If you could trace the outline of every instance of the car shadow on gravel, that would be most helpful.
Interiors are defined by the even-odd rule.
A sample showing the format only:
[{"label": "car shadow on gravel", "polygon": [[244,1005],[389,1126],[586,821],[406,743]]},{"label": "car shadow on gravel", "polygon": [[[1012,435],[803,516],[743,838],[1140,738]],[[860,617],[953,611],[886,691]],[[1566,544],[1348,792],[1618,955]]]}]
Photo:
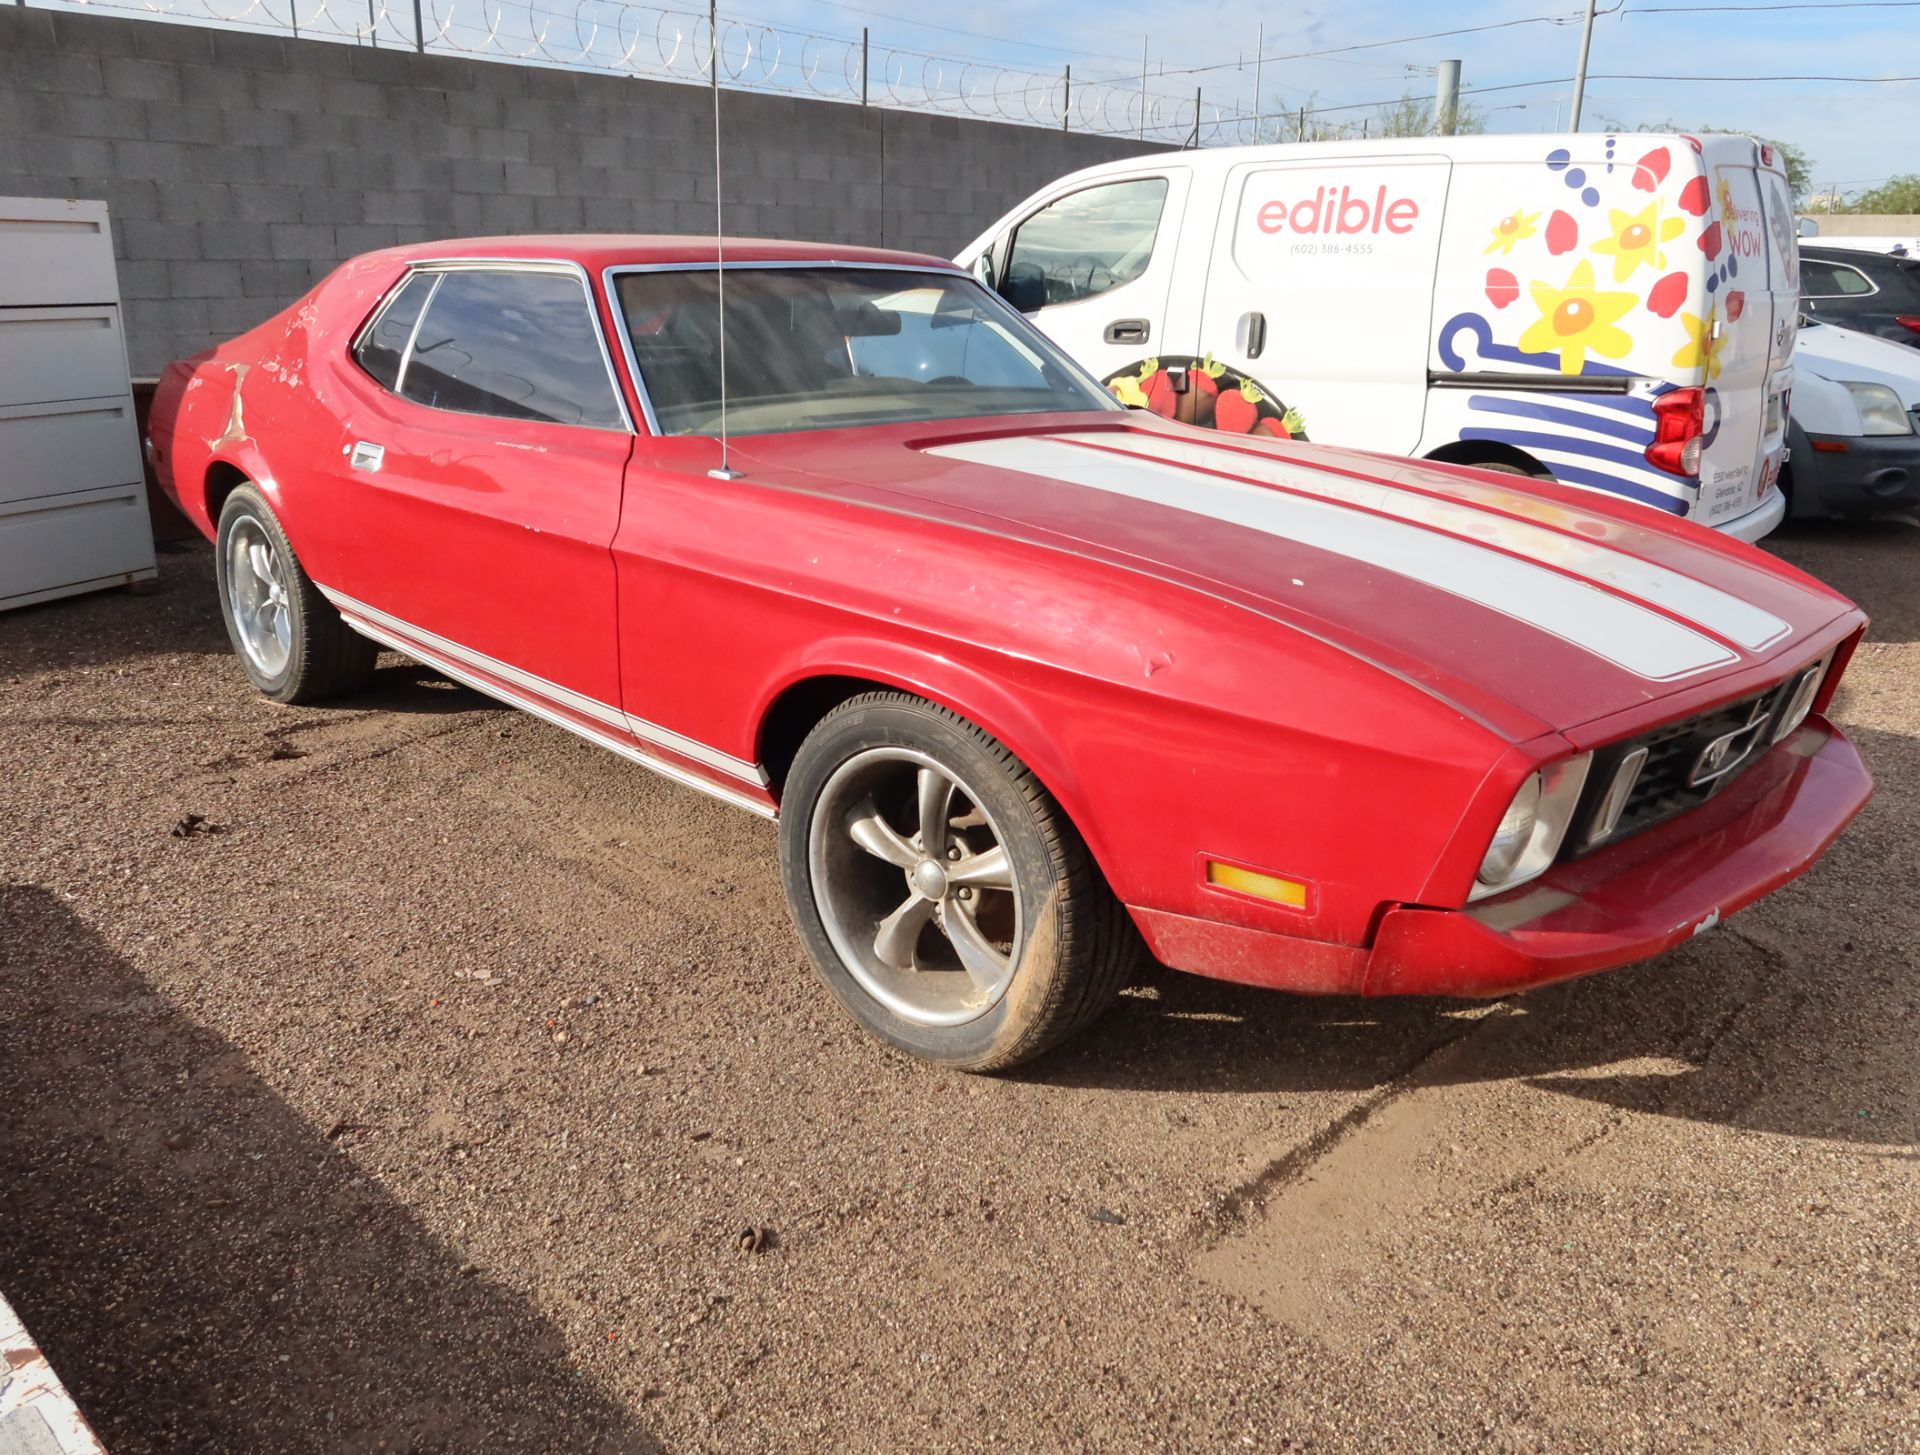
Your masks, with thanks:
[{"label": "car shadow on gravel", "polygon": [[563,1340],[527,1299],[484,1278],[360,1171],[327,1129],[306,1121],[251,1070],[243,1053],[156,992],[48,890],[0,885],[0,1282],[115,1455],[176,1455],[180,1452],[559,1451],[620,1455],[662,1448],[571,1363]]}]

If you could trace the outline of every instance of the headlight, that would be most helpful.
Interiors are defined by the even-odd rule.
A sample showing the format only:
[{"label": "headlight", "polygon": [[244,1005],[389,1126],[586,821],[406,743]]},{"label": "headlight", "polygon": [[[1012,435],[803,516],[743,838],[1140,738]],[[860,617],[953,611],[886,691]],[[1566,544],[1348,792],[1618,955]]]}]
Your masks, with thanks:
[{"label": "headlight", "polygon": [[1913,433],[1912,421],[1901,399],[1893,389],[1883,384],[1862,382],[1846,382],[1844,386],[1852,397],[1861,419],[1863,435],[1872,436],[1906,435]]},{"label": "headlight", "polygon": [[1521,784],[1502,817],[1483,860],[1469,899],[1477,899],[1515,887],[1545,872],[1558,853],[1579,800],[1591,764],[1590,753],[1539,769]]},{"label": "headlight", "polygon": [[1540,774],[1534,773],[1522,784],[1498,825],[1477,877],[1481,883],[1492,886],[1504,885],[1511,877],[1524,851],[1531,842],[1537,823],[1541,785]]},{"label": "headlight", "polygon": [[1807,717],[1824,678],[1831,658],[1824,658],[1802,671],[1796,681],[1772,738],[1773,743],[1782,740],[1800,726]]}]

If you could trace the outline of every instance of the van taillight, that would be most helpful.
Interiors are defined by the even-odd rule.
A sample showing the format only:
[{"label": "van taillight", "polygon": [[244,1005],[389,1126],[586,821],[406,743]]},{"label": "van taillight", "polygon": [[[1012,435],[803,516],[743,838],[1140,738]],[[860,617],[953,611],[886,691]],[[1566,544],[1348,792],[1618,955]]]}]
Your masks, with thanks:
[{"label": "van taillight", "polygon": [[1704,428],[1704,390],[1700,388],[1681,388],[1670,391],[1653,402],[1656,430],[1654,441],[1644,451],[1649,462],[1661,470],[1677,475],[1693,477],[1698,476]]}]

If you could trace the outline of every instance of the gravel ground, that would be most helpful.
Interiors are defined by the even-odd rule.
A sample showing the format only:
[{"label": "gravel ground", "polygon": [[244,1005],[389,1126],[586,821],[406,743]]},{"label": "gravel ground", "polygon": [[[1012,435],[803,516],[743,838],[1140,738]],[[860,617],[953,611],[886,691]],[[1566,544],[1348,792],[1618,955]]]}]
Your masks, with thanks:
[{"label": "gravel ground", "polygon": [[982,1081],[920,1068],[863,1040],[818,987],[785,920],[771,828],[389,656],[370,695],[328,710],[275,708],[252,695],[226,650],[204,547],[168,553],[157,594],[101,594],[0,618],[0,1281],[114,1452],[565,1451],[1887,1451],[1920,1449],[1920,1098],[1916,1094],[1920,761],[1920,528],[1888,524],[1785,534],[1776,549],[1860,598],[1877,620],[1837,709],[1877,772],[1877,799],[1808,878],[1662,961],[1495,1005],[1291,999],[1163,973],[1135,990],[1092,1033],[1015,1077]]}]

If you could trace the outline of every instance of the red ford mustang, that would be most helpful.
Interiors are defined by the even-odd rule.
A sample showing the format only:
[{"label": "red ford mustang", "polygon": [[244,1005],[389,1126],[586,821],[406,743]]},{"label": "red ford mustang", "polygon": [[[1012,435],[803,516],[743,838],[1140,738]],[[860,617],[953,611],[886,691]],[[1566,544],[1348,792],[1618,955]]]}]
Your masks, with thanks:
[{"label": "red ford mustang", "polygon": [[237,656],[256,688],[279,702],[305,702],[365,685],[380,642],[728,803],[780,819],[783,880],[802,939],[826,982],[867,1029],[918,1056],[977,1070],[1017,1063],[1088,1023],[1112,999],[1145,949],[1176,968],[1291,991],[1494,995],[1655,955],[1805,871],[1866,800],[1871,783],[1853,747],[1822,715],[1866,621],[1845,598],[1759,551],[1613,498],[1513,478],[1276,441],[1229,439],[1126,411],[1021,318],[951,264],[897,253],[746,241],[727,246],[724,402],[714,241],[543,237],[413,246],[352,260],[281,316],[164,377],[151,442],[165,487],[217,545],[218,590]]}]

